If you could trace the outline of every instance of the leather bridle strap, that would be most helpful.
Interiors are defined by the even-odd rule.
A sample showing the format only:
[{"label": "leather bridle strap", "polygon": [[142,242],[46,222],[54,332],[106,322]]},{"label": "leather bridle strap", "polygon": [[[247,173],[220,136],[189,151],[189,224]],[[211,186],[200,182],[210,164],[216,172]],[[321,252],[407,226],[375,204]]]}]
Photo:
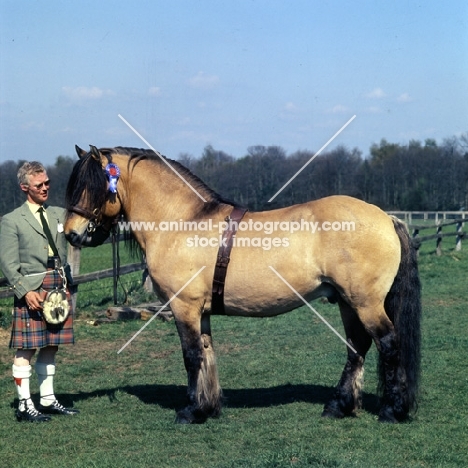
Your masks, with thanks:
[{"label": "leather bridle strap", "polygon": [[[69,208],[69,211],[77,214],[81,216],[90,221],[90,223],[94,223],[94,227],[100,227],[103,225],[102,220],[102,212],[98,209],[94,209],[93,212],[90,211],[77,206],[73,206]],[[113,218],[111,225],[116,225],[121,215],[120,212]]]},{"label": "leather bridle strap", "polygon": [[77,206],[73,206],[68,210],[75,213],[89,220],[95,220],[99,218],[100,213],[97,209],[92,212],[89,211],[84,209]]},{"label": "leather bridle strap", "polygon": [[225,220],[228,224],[222,235],[221,241],[218,252],[217,260],[214,272],[212,291],[212,302],[211,311],[215,314],[225,314],[224,301],[224,293],[225,281],[228,265],[230,261],[230,254],[233,244],[233,242],[239,223],[248,209],[241,207],[234,207],[230,215]]}]

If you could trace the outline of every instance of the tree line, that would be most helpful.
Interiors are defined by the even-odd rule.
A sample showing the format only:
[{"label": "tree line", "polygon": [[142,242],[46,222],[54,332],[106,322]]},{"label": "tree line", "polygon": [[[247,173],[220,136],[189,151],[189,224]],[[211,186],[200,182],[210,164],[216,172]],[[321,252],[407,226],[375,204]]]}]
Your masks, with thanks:
[{"label": "tree line", "polygon": [[[178,160],[222,196],[254,210],[264,210],[286,206],[335,194],[350,195],[380,206],[383,210],[434,211],[468,209],[468,132],[459,137],[448,138],[438,145],[435,140],[429,139],[423,143],[413,140],[406,145],[387,142],[384,138],[379,144],[372,145],[366,158],[357,148],[351,149],[342,146],[317,156],[311,151],[298,151],[288,155],[280,146],[250,146],[244,157],[236,158],[209,145],[205,147],[202,155],[198,158],[182,153]],[[24,161],[6,161],[0,165],[0,216],[23,204],[24,198],[18,186],[16,175],[18,169]],[[67,156],[58,156],[54,164],[46,167],[52,186],[49,203],[63,207],[66,184],[77,159]],[[308,164],[281,193],[275,197],[272,203],[268,203],[278,190],[306,164]]]}]

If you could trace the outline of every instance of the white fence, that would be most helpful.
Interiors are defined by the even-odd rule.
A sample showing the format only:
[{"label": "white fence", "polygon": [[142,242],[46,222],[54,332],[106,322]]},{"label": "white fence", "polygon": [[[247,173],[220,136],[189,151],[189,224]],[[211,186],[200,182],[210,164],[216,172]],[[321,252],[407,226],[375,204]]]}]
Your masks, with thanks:
[{"label": "white fence", "polygon": [[404,220],[408,225],[414,224],[415,221],[434,221],[435,226],[441,222],[446,221],[458,220],[459,219],[468,220],[468,211],[388,211],[387,213],[395,216],[399,218]]},{"label": "white fence", "polygon": [[[436,239],[436,255],[442,255],[442,239],[445,237],[455,237],[455,250],[458,251],[462,249],[462,241],[466,236],[466,232],[463,231],[464,223],[468,221],[468,211],[432,211],[425,212],[391,211],[387,213],[404,220],[407,224],[413,235],[413,244],[418,250],[422,242]],[[423,236],[420,236],[420,232],[436,228],[436,233]],[[455,230],[450,230],[449,226],[455,226]],[[423,224],[415,224],[418,222]]]}]

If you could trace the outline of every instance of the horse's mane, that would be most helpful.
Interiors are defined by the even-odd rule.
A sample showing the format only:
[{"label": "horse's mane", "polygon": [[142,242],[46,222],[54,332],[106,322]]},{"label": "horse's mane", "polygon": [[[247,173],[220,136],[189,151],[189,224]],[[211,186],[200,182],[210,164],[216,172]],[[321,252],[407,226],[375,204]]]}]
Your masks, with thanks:
[{"label": "horse's mane", "polygon": [[101,208],[106,201],[107,191],[107,179],[99,161],[95,160],[90,154],[79,159],[74,166],[67,185],[65,199],[66,207],[67,211],[76,206],[79,206],[84,193],[86,198],[84,200],[87,209]]},{"label": "horse's mane", "polygon": [[209,187],[198,177],[187,168],[177,161],[168,158],[162,155],[155,153],[154,150],[129,147],[123,147],[119,146],[114,148],[101,148],[99,151],[106,157],[111,159],[113,154],[121,154],[129,156],[128,165],[129,170],[137,165],[140,161],[145,160],[150,161],[154,164],[159,165],[171,174],[177,177],[165,163],[162,159],[166,160],[168,164],[190,184],[195,190],[201,194],[206,201],[203,205],[202,213],[210,212],[221,204],[237,205],[235,203],[223,197]]}]

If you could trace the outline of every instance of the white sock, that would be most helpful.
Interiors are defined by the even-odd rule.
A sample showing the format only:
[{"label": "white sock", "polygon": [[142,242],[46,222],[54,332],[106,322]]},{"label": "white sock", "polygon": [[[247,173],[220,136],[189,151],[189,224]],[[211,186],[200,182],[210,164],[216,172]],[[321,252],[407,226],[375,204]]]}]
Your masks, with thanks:
[{"label": "white sock", "polygon": [[30,379],[32,372],[32,368],[30,365],[24,366],[18,366],[14,364],[12,366],[12,374],[14,379],[19,400],[19,410],[23,411],[27,408],[34,408],[34,405],[31,399],[30,390]]},{"label": "white sock", "polygon": [[43,406],[50,406],[56,399],[54,392],[53,382],[55,373],[55,364],[48,364],[36,361],[35,368],[37,375],[39,384],[40,394],[40,404]]}]

